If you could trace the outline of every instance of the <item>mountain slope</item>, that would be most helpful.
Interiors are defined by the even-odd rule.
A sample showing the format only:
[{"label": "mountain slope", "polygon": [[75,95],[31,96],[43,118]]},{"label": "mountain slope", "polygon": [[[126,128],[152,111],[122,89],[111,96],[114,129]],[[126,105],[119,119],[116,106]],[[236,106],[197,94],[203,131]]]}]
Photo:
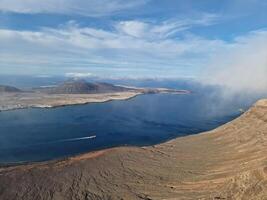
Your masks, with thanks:
[{"label": "mountain slope", "polygon": [[117,92],[121,92],[129,90],[123,87],[117,86],[111,84],[105,83],[89,83],[85,81],[67,81],[55,87],[46,88],[38,89],[44,92],[52,94],[83,94],[100,93]]},{"label": "mountain slope", "polygon": [[19,199],[25,200],[38,199],[44,200],[77,199],[91,199],[95,200],[106,199],[123,199],[127,200],[136,199],[170,199],[249,199],[266,199],[267,193],[267,100],[261,100],[247,112],[237,119],[215,130],[197,135],[176,139],[156,146],[140,148],[126,147],[110,149],[86,154],[60,161],[54,161],[22,166],[4,168],[0,169],[0,200]]},{"label": "mountain slope", "polygon": [[1,85],[0,86],[0,92],[20,92],[22,91],[17,88],[11,86]]}]

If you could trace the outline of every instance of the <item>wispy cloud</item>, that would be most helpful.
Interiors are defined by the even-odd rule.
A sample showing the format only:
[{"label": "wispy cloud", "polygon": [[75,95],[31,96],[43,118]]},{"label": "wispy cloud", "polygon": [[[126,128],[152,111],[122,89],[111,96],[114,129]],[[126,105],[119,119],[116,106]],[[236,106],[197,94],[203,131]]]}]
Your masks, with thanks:
[{"label": "wispy cloud", "polygon": [[[43,28],[38,31],[21,31],[4,29],[0,30],[0,40],[1,44],[0,53],[0,57],[1,65],[13,67],[19,66],[30,67],[38,67],[45,66],[54,70],[72,70],[72,68],[88,69],[95,68],[106,68],[123,71],[144,68],[151,71],[164,68],[167,70],[172,70],[176,67],[186,68],[186,66],[195,65],[201,66],[202,61],[219,46],[224,45],[224,42],[219,40],[210,40],[203,38],[189,35],[181,39],[177,38],[174,33],[180,29],[180,21],[173,22],[166,21],[157,23],[138,21],[128,21],[116,22],[112,30],[97,29],[90,27],[81,27],[76,23],[70,20],[70,22],[57,28]],[[189,26],[197,22],[191,22],[186,24]],[[187,59],[190,55],[190,61]]]},{"label": "wispy cloud", "polygon": [[171,19],[158,23],[132,20],[134,21],[123,21],[119,23],[115,26],[117,30],[119,33],[139,38],[155,39],[159,39],[166,38],[174,36],[178,33],[189,29],[193,27],[200,26],[208,26],[218,22],[217,21],[221,17],[215,14],[206,13],[202,13],[198,18],[188,18],[184,19],[182,18],[175,18]]},{"label": "wispy cloud", "polygon": [[113,13],[139,6],[147,3],[149,0],[126,0],[128,1],[120,0],[47,0],[43,1],[33,0],[0,0],[0,11],[6,12],[25,13],[33,14],[40,13],[45,13],[62,14],[69,15],[69,14],[73,15],[93,16],[93,17],[109,15]]},{"label": "wispy cloud", "polygon": [[[0,26],[5,28],[0,29],[0,73],[41,73],[45,74],[58,73],[74,73],[92,73],[96,75],[116,75],[126,76],[133,75],[138,76],[142,75],[149,76],[193,76],[201,74],[205,77],[205,83],[216,84],[239,90],[253,90],[266,88],[266,30],[258,30],[266,27],[266,3],[260,0],[247,0],[221,1],[215,4],[211,1],[204,2],[183,0],[176,1],[130,0],[49,0],[42,1],[34,0],[0,0],[0,15],[4,17],[0,21]],[[80,22],[73,21],[65,22],[70,19],[75,19]],[[13,13],[23,13],[26,15],[18,15]],[[47,15],[32,15],[42,13]],[[2,14],[7,12],[12,14]],[[96,19],[91,17],[101,17]]]},{"label": "wispy cloud", "polygon": [[[208,39],[191,34],[186,34],[191,27],[198,26],[206,26],[216,22],[218,17],[206,14],[199,18],[194,20],[169,20],[156,23],[154,22],[136,20],[132,21],[122,21],[113,23],[113,28],[108,30],[89,27],[81,27],[74,20],[57,28],[43,28],[38,31],[24,31],[0,29],[0,66],[2,69],[1,73],[4,73],[3,69],[19,72],[19,71],[51,73],[62,73],[72,77],[82,77],[94,75],[115,74],[123,76],[131,74],[138,76],[141,74],[148,76],[180,76],[193,75],[202,71],[205,78],[201,81],[206,84],[215,84],[236,90],[266,90],[267,86],[267,50],[266,46],[267,30],[261,30],[256,31],[236,37],[233,41],[226,42],[222,40]],[[179,37],[181,32],[184,37]]]}]

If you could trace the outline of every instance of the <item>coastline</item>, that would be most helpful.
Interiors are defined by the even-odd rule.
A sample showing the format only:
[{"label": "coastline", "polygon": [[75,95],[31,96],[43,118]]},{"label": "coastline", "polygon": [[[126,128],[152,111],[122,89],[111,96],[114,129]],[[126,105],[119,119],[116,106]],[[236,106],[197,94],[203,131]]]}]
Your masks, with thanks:
[{"label": "coastline", "polygon": [[[0,112],[1,112],[20,109],[37,108],[42,108],[47,109],[61,107],[75,105],[82,105],[92,103],[104,103],[109,101],[120,100],[128,100],[137,96],[144,94],[145,93],[135,92],[122,92],[118,93],[102,94],[96,95],[92,94],[84,95],[51,95],[43,96],[40,103],[40,99],[31,99],[22,103],[19,101],[5,107],[0,105]],[[41,103],[45,101],[47,101],[47,103]],[[12,96],[9,97],[12,98]]]},{"label": "coastline", "polygon": [[150,89],[148,90],[141,88],[135,91],[115,92],[110,93],[90,94],[55,94],[33,93],[0,93],[0,112],[15,110],[19,109],[38,108],[42,108],[47,109],[68,106],[77,105],[81,105],[93,103],[103,103],[116,100],[128,100],[140,95],[147,94],[151,94],[168,93],[180,95],[183,94],[190,94],[190,91],[182,90],[173,90],[162,88],[154,89],[151,93]]},{"label": "coastline", "polygon": [[[72,157],[62,160],[7,167],[0,169],[0,199],[14,199],[14,195],[23,199],[45,199],[71,199],[75,196],[79,199],[89,198],[94,200],[101,199],[263,199],[267,194],[267,148],[267,122],[267,100],[261,100],[238,118],[214,130],[207,132],[175,139],[158,145],[146,147],[121,147],[88,153]],[[73,183],[78,184],[77,188]],[[31,188],[30,192],[26,188]],[[19,177],[23,177],[23,181]]]}]

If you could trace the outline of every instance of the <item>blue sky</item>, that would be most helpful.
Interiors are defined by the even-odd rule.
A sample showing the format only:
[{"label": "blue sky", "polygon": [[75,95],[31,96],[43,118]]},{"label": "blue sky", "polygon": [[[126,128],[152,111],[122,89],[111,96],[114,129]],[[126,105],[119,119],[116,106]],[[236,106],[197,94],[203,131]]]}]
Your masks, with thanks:
[{"label": "blue sky", "polygon": [[[228,69],[228,73],[242,69],[244,62],[243,58],[250,59],[245,62],[253,65],[257,60],[258,71],[262,73],[267,67],[265,62],[267,41],[267,1],[259,0],[202,0],[69,0],[0,0],[0,74],[7,74],[60,75],[114,77],[168,77],[172,78],[187,77],[214,76],[207,72],[221,72],[214,75],[215,79],[225,73],[221,73],[222,69]],[[244,66],[246,74],[250,74],[250,66]],[[252,52],[256,52],[260,51],[255,57]],[[235,60],[235,62],[230,62],[226,60]]]}]

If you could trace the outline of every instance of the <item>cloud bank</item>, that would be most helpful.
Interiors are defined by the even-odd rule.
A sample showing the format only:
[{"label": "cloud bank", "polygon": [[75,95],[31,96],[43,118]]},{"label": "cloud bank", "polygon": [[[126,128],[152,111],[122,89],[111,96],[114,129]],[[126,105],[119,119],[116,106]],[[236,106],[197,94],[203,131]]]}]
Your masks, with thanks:
[{"label": "cloud bank", "polygon": [[237,37],[232,43],[226,46],[218,52],[218,54],[214,56],[208,68],[204,72],[206,78],[202,80],[204,84],[209,84],[218,85],[224,87],[228,93],[242,92],[247,93],[254,92],[267,93],[267,30],[258,30],[241,37]]}]

